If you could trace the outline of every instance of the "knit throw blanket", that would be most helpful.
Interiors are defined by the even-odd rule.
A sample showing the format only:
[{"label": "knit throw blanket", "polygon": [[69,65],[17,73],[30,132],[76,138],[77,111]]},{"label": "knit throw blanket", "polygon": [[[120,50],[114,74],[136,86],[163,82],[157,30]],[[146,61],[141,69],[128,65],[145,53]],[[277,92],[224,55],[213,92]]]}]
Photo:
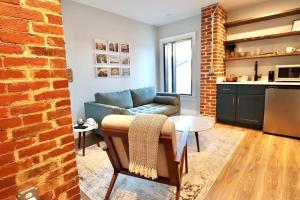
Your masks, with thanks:
[{"label": "knit throw blanket", "polygon": [[167,118],[167,117],[163,115],[151,114],[145,114],[141,115],[137,115],[132,122],[129,128],[128,138],[129,142],[129,161],[130,159],[129,167],[129,171],[136,174],[146,177],[146,178],[157,179],[157,164],[159,141],[160,133],[163,126]]}]

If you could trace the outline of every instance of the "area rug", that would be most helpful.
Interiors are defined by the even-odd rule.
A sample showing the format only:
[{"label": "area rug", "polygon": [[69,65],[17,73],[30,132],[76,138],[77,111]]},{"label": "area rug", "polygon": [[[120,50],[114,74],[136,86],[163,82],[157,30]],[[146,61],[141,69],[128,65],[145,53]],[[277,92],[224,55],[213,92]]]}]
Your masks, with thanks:
[{"label": "area rug", "polygon": [[[212,129],[199,133],[200,147],[201,151],[197,153],[197,149],[194,134],[190,133],[188,140],[189,173],[184,175],[182,184],[181,197],[182,200],[202,200],[220,173],[226,163],[246,133],[243,129],[235,128],[219,125],[215,125]],[[107,190],[113,171],[112,167],[106,153],[101,148],[96,145],[86,148],[86,156],[82,157],[80,150],[77,155],[77,162],[80,178],[80,189],[92,200],[102,200]],[[111,195],[111,200],[165,200],[174,199],[176,188],[162,184],[123,175],[119,175],[113,191]]]}]

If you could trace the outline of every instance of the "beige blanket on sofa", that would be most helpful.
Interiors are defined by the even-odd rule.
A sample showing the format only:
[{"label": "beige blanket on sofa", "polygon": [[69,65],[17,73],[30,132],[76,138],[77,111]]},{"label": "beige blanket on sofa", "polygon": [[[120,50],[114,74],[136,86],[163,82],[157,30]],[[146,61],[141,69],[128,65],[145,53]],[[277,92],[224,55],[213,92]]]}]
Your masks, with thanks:
[{"label": "beige blanket on sofa", "polygon": [[161,130],[164,124],[167,119],[167,117],[163,115],[151,114],[144,114],[140,115],[137,115],[132,122],[130,126],[128,135],[129,147],[129,161],[130,159],[129,167],[129,171],[133,173],[138,174],[147,178],[156,179],[157,177],[157,160],[158,154],[159,138]]}]

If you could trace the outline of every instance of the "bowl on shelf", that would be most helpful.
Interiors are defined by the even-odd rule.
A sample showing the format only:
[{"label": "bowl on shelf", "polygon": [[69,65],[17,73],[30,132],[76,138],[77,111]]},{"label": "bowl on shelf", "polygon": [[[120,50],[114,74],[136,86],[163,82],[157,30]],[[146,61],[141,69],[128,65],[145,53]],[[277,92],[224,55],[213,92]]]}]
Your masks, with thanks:
[{"label": "bowl on shelf", "polygon": [[239,52],[237,53],[238,57],[245,57],[249,55],[249,52]]},{"label": "bowl on shelf", "polygon": [[225,78],[226,82],[237,82],[238,78],[239,77],[234,76],[230,75],[232,76],[228,76]]}]

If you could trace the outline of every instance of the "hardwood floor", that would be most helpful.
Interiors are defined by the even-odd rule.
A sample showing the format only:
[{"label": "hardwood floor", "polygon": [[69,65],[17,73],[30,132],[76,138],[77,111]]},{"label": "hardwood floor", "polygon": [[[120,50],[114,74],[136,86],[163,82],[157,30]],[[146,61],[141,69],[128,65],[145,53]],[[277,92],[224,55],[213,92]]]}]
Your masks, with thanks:
[{"label": "hardwood floor", "polygon": [[[265,134],[259,131],[247,129],[246,128],[247,134],[227,164],[206,196],[205,200],[300,200],[300,140]],[[87,146],[94,144],[96,139],[92,134],[87,136]],[[82,199],[85,200],[90,200],[89,199],[82,191]],[[228,126],[227,127],[240,129],[241,128]],[[219,126],[227,126],[227,125],[216,124]]]},{"label": "hardwood floor", "polygon": [[265,134],[259,131],[249,130],[247,128],[247,134],[227,164],[206,196],[205,200],[300,200],[300,140]]}]

